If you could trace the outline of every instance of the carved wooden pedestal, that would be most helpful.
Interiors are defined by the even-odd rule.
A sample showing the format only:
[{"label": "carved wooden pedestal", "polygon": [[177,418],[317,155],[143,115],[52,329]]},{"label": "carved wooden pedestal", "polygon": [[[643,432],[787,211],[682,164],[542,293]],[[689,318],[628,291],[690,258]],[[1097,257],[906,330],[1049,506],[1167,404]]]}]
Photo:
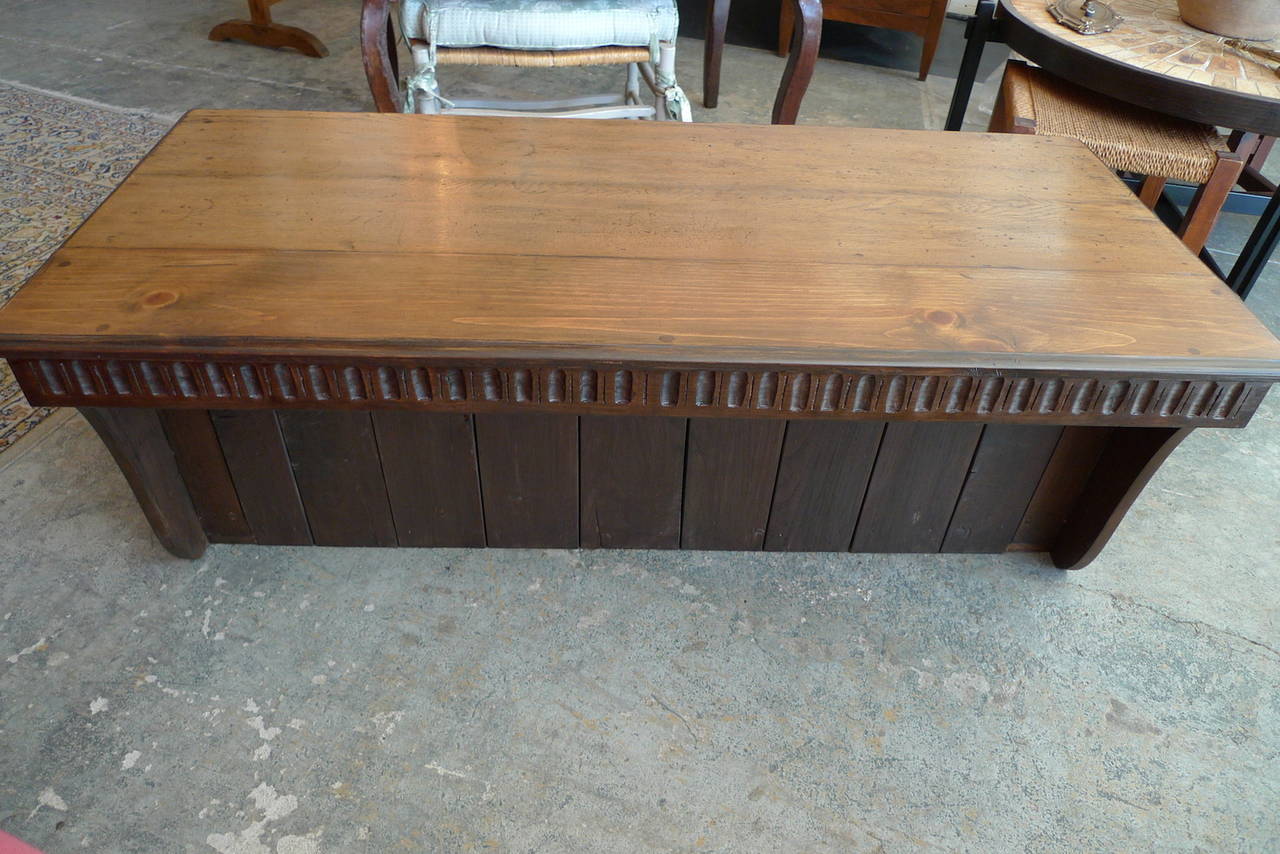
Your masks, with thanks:
[{"label": "carved wooden pedestal", "polygon": [[0,314],[0,347],[33,404],[80,407],[114,454],[163,544],[189,558],[213,542],[382,546],[598,547],[893,552],[1050,551],[1059,567],[1079,567],[1094,558],[1153,471],[1192,428],[1243,428],[1280,374],[1280,343],[1082,147],[1052,138],[855,130],[385,115],[191,112]]},{"label": "carved wooden pedestal", "polygon": [[316,36],[304,29],[275,22],[272,17],[270,7],[281,0],[248,0],[251,19],[233,19],[225,21],[212,28],[208,35],[209,40],[216,41],[237,40],[268,48],[290,48],[310,57],[321,58],[328,56],[328,49]]}]

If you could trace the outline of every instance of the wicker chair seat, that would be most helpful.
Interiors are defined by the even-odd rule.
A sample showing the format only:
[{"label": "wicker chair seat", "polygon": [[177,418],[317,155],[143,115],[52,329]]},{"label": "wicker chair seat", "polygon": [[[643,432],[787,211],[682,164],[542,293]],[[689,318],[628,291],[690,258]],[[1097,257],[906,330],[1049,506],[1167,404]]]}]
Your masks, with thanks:
[{"label": "wicker chair seat", "polygon": [[1060,80],[1037,68],[1011,62],[1006,71],[1008,83],[1006,93],[1011,114],[1035,120],[1035,134],[1072,137],[1082,142],[1111,169],[1147,175],[1156,175],[1201,185],[1210,179],[1217,163],[1218,153],[1228,149],[1227,141],[1212,127],[1174,118],[1133,106]]}]

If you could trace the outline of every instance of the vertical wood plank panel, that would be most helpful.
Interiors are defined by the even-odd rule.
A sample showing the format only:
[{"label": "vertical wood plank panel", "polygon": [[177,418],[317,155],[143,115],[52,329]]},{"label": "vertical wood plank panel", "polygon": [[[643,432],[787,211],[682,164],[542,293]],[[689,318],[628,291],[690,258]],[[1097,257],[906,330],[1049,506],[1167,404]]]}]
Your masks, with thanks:
[{"label": "vertical wood plank panel", "polygon": [[275,412],[263,410],[227,410],[210,412],[210,416],[244,512],[257,543],[276,545],[308,545],[313,541],[296,485]]},{"label": "vertical wood plank panel", "polygon": [[845,551],[849,547],[885,425],[877,422],[833,422],[796,420],[788,424],[774,495],[765,548],[779,551]]},{"label": "vertical wood plank panel", "polygon": [[343,546],[396,546],[396,536],[371,419],[369,412],[317,411],[281,411],[278,416],[296,481],[316,545]]},{"label": "vertical wood plank panel", "polygon": [[694,418],[689,423],[681,546],[688,549],[759,550],[764,540],[782,445],[787,422],[780,420],[743,420],[724,418]]},{"label": "vertical wood plank panel", "polygon": [[180,472],[187,486],[192,502],[209,538],[216,542],[249,543],[254,542],[253,533],[244,514],[208,412],[204,410],[160,410],[159,415],[175,457]]},{"label": "vertical wood plank panel", "polygon": [[942,547],[943,552],[978,553],[1003,553],[1011,543],[1028,506],[1062,434],[1062,428],[1057,426],[1007,425],[986,425]]},{"label": "vertical wood plank panel", "polygon": [[420,547],[484,547],[485,540],[472,415],[392,411],[379,411],[372,414],[387,492],[400,545]]},{"label": "vertical wood plank panel", "polygon": [[852,550],[856,552],[909,553],[930,553],[939,551],[966,477],[983,427],[981,423],[893,422],[886,428],[853,540]]},{"label": "vertical wood plank panel", "polygon": [[582,548],[641,548],[672,549],[680,547],[681,503],[687,419],[634,416],[584,416],[580,418],[581,491],[580,540]]},{"label": "vertical wood plank panel", "polygon": [[79,411],[99,435],[129,484],[157,539],[174,556],[189,559],[199,558],[207,549],[207,540],[200,520],[196,513],[156,410],[140,408],[85,408]]},{"label": "vertical wood plank panel", "polygon": [[1115,428],[1103,427],[1065,427],[1014,537],[1015,546],[1026,549],[1047,550],[1056,540],[1067,518],[1086,485]]},{"label": "vertical wood plank panel", "polygon": [[574,548],[578,546],[578,420],[576,416],[530,413],[526,414],[484,414],[475,416],[476,442],[487,543],[494,547],[533,548]]}]

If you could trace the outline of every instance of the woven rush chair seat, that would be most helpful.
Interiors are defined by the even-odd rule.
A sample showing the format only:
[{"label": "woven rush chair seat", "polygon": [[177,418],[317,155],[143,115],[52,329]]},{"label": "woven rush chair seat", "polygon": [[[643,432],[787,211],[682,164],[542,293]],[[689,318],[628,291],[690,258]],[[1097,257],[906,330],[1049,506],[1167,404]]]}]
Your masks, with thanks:
[{"label": "woven rush chair seat", "polygon": [[1201,253],[1228,195],[1240,177],[1245,163],[1215,128],[1159,114],[1079,87],[1019,60],[1008,61],[990,125],[990,131],[1069,137],[1082,142],[1111,170],[1145,175],[1138,196],[1152,210],[1161,210],[1172,220],[1178,211],[1161,206],[1165,184],[1171,179],[1197,185],[1197,192],[1175,231],[1189,249]]},{"label": "woven rush chair seat", "polygon": [[564,51],[617,45],[651,47],[660,41],[674,41],[678,27],[678,16],[674,2],[659,0],[405,0],[401,10],[402,31],[406,38],[429,40],[438,47],[491,47],[512,50],[541,50]]},{"label": "woven rush chair seat", "polygon": [[[399,5],[399,35],[408,46],[413,63],[407,75],[400,77],[390,0],[363,0],[361,31],[362,58],[378,110],[402,110],[409,113],[469,115],[532,115],[552,117],[692,120],[690,102],[676,80],[675,55],[679,21],[676,0],[400,0]],[[437,71],[440,67],[462,65],[531,68],[626,65],[626,80],[619,93],[549,100],[483,100],[451,98],[442,93]],[[642,103],[642,85],[655,96],[652,105]]]},{"label": "woven rush chair seat", "polygon": [[436,65],[499,66],[535,68],[570,67],[600,65],[613,65],[646,62],[650,57],[650,50],[646,47],[608,46],[588,49],[560,51],[542,50],[514,50],[485,47],[449,48],[437,51]]},{"label": "woven rush chair seat", "polygon": [[1020,63],[1010,63],[1006,72],[1008,105],[1013,115],[1034,120],[1035,134],[1072,137],[1082,142],[1112,170],[1155,175],[1200,185],[1209,180],[1218,162],[1218,153],[1228,149],[1228,141],[1212,127],[1170,117],[1134,106],[1063,81],[1039,69]]}]

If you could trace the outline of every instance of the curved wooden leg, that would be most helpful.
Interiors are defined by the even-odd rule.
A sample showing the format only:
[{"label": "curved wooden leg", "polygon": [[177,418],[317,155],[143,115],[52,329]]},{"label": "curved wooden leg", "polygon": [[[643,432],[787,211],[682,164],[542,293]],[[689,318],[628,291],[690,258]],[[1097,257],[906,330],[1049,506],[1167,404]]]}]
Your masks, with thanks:
[{"label": "curved wooden leg", "polygon": [[363,65],[377,112],[402,112],[402,102],[399,90],[398,60],[394,59],[394,42],[389,14],[389,0],[364,0],[361,17],[361,49]]},{"label": "curved wooden leg", "polygon": [[785,0],[793,4],[795,24],[790,54],[775,101],[772,119],[772,124],[795,124],[801,102],[811,79],[819,50],[822,22],[822,0]]},{"label": "curved wooden leg", "polygon": [[705,107],[712,108],[717,107],[722,58],[725,41],[730,0],[708,0],[706,33],[704,51],[703,90],[703,102]]},{"label": "curved wooden leg", "polygon": [[235,19],[224,22],[216,26],[210,31],[208,38],[214,41],[237,40],[264,47],[275,48],[291,48],[310,57],[321,58],[329,55],[326,46],[310,32],[299,28],[275,23],[271,18],[270,7],[276,0],[248,0],[252,20]]},{"label": "curved wooden leg", "polygon": [[158,540],[174,556],[189,559],[199,558],[207,548],[207,539],[181,475],[157,411],[143,408],[81,408],[80,412],[95,430],[111,453],[132,489]]},{"label": "curved wooden leg", "polygon": [[1096,558],[1146,484],[1173,450],[1191,433],[1192,428],[1148,428],[1119,428],[1114,431],[1085,488],[1063,527],[1051,552],[1055,565],[1062,569],[1081,569]]},{"label": "curved wooden leg", "polygon": [[399,65],[396,35],[395,28],[393,24],[392,17],[388,15],[386,25],[386,34],[387,56],[392,72],[392,80],[398,84],[399,78]]},{"label": "curved wooden leg", "polygon": [[794,12],[789,2],[785,0],[780,4],[779,25],[779,37],[777,51],[779,57],[786,58],[789,54],[794,28]]},{"label": "curved wooden leg", "polygon": [[300,28],[273,23],[265,25],[260,25],[241,19],[232,19],[217,25],[209,32],[208,39],[214,41],[237,40],[268,48],[291,48],[305,55],[321,59],[329,54],[327,48],[316,36]]}]

